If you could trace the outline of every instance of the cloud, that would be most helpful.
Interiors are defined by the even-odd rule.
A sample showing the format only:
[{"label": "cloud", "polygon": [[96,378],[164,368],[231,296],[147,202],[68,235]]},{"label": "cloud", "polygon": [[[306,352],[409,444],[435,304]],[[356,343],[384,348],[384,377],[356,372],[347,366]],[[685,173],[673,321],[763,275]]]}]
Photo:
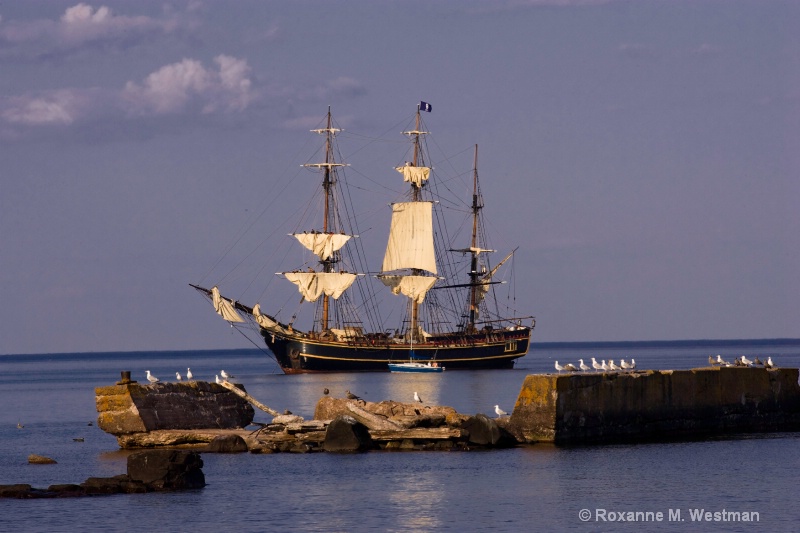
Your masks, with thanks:
[{"label": "cloud", "polygon": [[53,57],[67,55],[82,49],[99,45],[123,48],[135,44],[152,41],[154,37],[165,35],[192,28],[195,24],[192,19],[176,13],[160,18],[120,15],[116,14],[107,6],[94,7],[85,3],[80,3],[66,9],[58,20],[48,19],[0,21],[0,41],[4,56],[29,55]]},{"label": "cloud", "polygon": [[128,82],[122,94],[126,109],[133,114],[153,114],[157,115],[183,112],[192,108],[199,108],[203,114],[221,111],[235,112],[244,110],[253,99],[252,84],[249,75],[251,70],[246,61],[225,55],[219,55],[215,59],[218,69],[206,68],[198,60],[186,59],[163,67],[152,73],[140,84]]},{"label": "cloud", "polygon": [[241,113],[257,99],[250,77],[251,69],[246,60],[220,54],[214,60],[215,66],[204,66],[199,60],[189,59],[166,65],[151,73],[140,82],[128,82],[122,89],[88,88],[65,88],[0,98],[0,132],[4,138],[18,138],[23,128],[64,127],[92,121],[115,121],[157,116],[228,114]]}]

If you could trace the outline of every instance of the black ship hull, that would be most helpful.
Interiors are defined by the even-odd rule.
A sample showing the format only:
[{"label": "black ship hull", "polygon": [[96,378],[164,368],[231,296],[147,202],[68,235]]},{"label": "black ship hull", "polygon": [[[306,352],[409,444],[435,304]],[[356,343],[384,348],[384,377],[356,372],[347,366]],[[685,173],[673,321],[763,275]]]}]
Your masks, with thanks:
[{"label": "black ship hull", "polygon": [[[377,342],[364,339],[360,341],[340,342],[320,340],[298,335],[287,335],[262,329],[261,333],[283,371],[288,374],[327,372],[389,372],[388,364],[412,361],[412,351],[409,344],[398,344],[390,342]],[[425,343],[415,343],[413,347],[413,360],[422,362],[431,361],[450,370],[501,369],[513,368],[514,361],[527,353],[530,340],[531,328],[520,327],[513,330],[494,331],[489,334],[480,334],[429,338]]]}]

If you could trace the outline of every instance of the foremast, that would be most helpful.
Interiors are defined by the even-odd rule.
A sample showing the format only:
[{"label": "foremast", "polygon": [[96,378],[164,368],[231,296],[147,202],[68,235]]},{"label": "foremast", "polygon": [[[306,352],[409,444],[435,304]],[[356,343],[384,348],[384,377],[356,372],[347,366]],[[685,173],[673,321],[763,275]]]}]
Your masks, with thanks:
[{"label": "foremast", "polygon": [[282,273],[288,280],[296,285],[305,301],[313,302],[321,298],[322,313],[319,322],[320,331],[324,332],[330,330],[330,298],[338,299],[354,282],[358,274],[338,271],[335,265],[341,261],[341,248],[354,236],[346,234],[337,227],[336,218],[335,200],[333,191],[336,184],[336,169],[347,165],[335,161],[333,146],[334,136],[342,130],[333,126],[331,111],[329,106],[325,127],[310,131],[325,136],[324,161],[317,163],[307,163],[302,166],[322,170],[323,207],[322,226],[321,231],[315,230],[292,234],[304,247],[317,255],[320,271],[309,268],[308,272],[295,271]]}]

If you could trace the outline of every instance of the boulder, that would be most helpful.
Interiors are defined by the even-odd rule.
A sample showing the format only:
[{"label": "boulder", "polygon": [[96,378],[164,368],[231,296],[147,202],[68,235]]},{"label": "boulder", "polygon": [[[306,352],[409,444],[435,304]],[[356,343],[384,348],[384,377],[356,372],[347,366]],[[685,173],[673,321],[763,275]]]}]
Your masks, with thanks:
[{"label": "boulder", "polygon": [[326,432],[323,446],[324,450],[330,452],[349,453],[363,451],[371,447],[372,441],[368,429],[354,418],[347,415],[340,415],[333,420],[329,425]]},{"label": "boulder", "polygon": [[128,458],[128,475],[131,480],[143,483],[154,490],[178,490],[205,487],[205,479],[202,470],[203,462],[198,453],[179,450],[150,450],[131,454]]},{"label": "boulder", "polygon": [[493,419],[484,414],[477,414],[463,422],[461,427],[469,432],[468,442],[472,444],[490,447],[509,447],[517,444],[516,439],[503,427],[499,426],[495,419]]},{"label": "boulder", "polygon": [[244,439],[237,435],[219,435],[212,440],[208,445],[205,451],[211,453],[240,453],[248,451],[248,447]]}]

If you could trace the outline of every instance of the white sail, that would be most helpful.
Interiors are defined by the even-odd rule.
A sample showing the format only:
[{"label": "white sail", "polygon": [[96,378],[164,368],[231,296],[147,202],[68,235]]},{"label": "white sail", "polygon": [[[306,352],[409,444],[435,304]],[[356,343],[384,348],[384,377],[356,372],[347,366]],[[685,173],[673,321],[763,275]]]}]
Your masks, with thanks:
[{"label": "white sail", "polygon": [[435,258],[432,223],[432,202],[405,202],[392,204],[393,211],[389,238],[381,271],[386,272],[403,269],[420,269],[437,274]]},{"label": "white sail", "polygon": [[377,277],[387,286],[391,288],[392,293],[397,294],[401,293],[418,303],[422,303],[428,291],[433,286],[437,279],[436,277],[407,275],[409,276],[397,275],[381,275]]},{"label": "white sail", "polygon": [[396,170],[402,174],[404,178],[404,182],[408,182],[412,183],[418,187],[421,187],[423,182],[429,178],[431,168],[425,167],[417,167],[409,165],[406,165],[401,167],[395,167]]},{"label": "white sail", "polygon": [[299,291],[303,296],[305,300],[310,302],[316,301],[323,293],[337,300],[346,289],[350,287],[355,280],[357,275],[352,273],[330,272],[332,273],[318,272],[287,272],[283,274],[288,280],[298,286]]},{"label": "white sail", "polygon": [[316,233],[299,233],[293,235],[303,246],[318,256],[320,260],[326,260],[330,258],[334,252],[342,248],[351,237],[350,235],[340,234],[314,232]]},{"label": "white sail", "polygon": [[215,286],[211,289],[212,297],[212,303],[217,313],[227,321],[232,322],[244,322],[244,321],[234,308],[232,302],[222,297],[217,287]]},{"label": "white sail", "polygon": [[274,328],[280,325],[279,324],[267,316],[260,313],[260,304],[257,303],[253,308],[252,313],[254,317],[259,325],[265,328]]}]

